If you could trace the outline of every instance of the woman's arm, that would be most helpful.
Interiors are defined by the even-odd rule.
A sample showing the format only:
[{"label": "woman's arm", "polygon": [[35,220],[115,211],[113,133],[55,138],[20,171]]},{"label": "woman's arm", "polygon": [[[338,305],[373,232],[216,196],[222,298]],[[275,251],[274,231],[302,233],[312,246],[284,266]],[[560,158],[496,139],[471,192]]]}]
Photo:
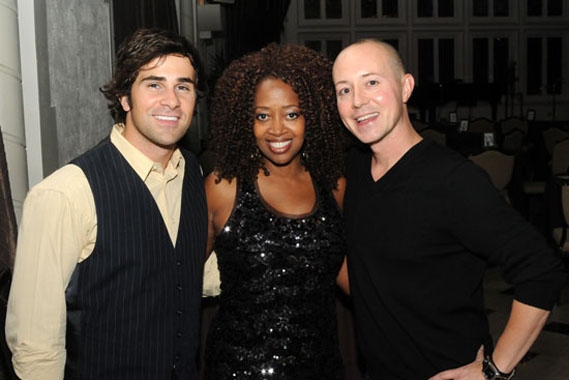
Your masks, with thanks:
[{"label": "woman's arm", "polygon": [[[349,281],[347,261],[345,256],[341,268],[337,276],[336,281],[337,285],[341,288],[343,292],[349,295],[350,294]],[[344,177],[341,177],[338,181],[337,188],[333,190],[333,194],[340,209],[343,210],[343,203],[346,185],[346,181]]]}]

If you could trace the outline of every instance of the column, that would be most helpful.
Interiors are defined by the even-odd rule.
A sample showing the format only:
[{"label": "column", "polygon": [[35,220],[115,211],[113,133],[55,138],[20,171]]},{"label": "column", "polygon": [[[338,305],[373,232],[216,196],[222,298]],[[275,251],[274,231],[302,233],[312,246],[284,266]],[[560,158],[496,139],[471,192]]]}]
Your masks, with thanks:
[{"label": "column", "polygon": [[23,104],[20,64],[20,55],[18,25],[18,12],[16,0],[0,0],[0,51],[3,51],[0,55],[0,125],[2,136],[4,142],[11,190],[17,221],[21,216],[23,201],[28,189],[28,175],[25,142],[25,134]]}]

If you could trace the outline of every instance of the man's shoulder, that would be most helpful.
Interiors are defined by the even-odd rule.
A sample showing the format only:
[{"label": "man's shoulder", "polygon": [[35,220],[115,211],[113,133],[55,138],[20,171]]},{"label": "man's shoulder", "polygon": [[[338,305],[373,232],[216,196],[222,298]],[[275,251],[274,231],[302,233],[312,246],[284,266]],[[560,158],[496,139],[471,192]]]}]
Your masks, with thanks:
[{"label": "man's shoulder", "polygon": [[72,193],[84,191],[85,187],[89,188],[84,172],[77,165],[71,164],[67,164],[52,173],[30,189],[30,194],[36,194],[47,191],[54,192],[58,192],[64,194],[72,194]]},{"label": "man's shoulder", "polygon": [[468,162],[469,160],[458,152],[448,147],[435,142],[422,140],[423,146],[421,152],[417,156],[417,160],[421,162],[426,166],[430,166],[439,172],[445,169],[452,171]]}]

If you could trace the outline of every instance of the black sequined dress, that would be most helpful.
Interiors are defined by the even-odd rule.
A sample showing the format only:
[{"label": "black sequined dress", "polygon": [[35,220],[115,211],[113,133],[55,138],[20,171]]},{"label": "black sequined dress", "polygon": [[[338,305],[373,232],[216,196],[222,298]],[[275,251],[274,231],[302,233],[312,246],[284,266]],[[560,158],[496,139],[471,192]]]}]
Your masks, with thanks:
[{"label": "black sequined dress", "polygon": [[301,216],[284,215],[271,208],[260,196],[255,184],[238,182],[236,203],[230,218],[215,242],[222,284],[219,309],[211,324],[206,346],[206,376],[207,380],[242,379],[305,380],[342,379],[342,366],[338,344],[335,303],[335,279],[345,254],[344,232],[341,215],[331,191],[321,191],[316,185],[317,202],[309,214]]}]

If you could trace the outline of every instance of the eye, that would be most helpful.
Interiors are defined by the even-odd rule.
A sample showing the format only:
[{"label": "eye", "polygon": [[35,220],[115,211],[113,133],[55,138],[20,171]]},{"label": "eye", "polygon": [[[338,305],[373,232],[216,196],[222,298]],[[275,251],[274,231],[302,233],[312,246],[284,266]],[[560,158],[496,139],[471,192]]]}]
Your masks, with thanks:
[{"label": "eye", "polygon": [[150,83],[149,82],[148,87],[153,89],[157,89],[161,88],[161,87],[160,83],[159,83],[153,82],[155,83]]},{"label": "eye", "polygon": [[373,79],[369,81],[368,84],[370,86],[375,86],[379,85],[379,81],[377,80],[373,80]]},{"label": "eye", "polygon": [[268,115],[265,113],[259,113],[255,115],[255,119],[262,121],[264,121],[268,119]]},{"label": "eye", "polygon": [[286,118],[290,120],[294,120],[300,117],[300,114],[297,112],[291,111],[286,114]]},{"label": "eye", "polygon": [[342,88],[338,90],[338,95],[345,95],[350,93],[350,89],[348,88]]},{"label": "eye", "polygon": [[176,88],[178,88],[178,90],[189,92],[193,90],[193,87],[190,85],[189,85],[183,84],[185,85],[180,85]]}]

